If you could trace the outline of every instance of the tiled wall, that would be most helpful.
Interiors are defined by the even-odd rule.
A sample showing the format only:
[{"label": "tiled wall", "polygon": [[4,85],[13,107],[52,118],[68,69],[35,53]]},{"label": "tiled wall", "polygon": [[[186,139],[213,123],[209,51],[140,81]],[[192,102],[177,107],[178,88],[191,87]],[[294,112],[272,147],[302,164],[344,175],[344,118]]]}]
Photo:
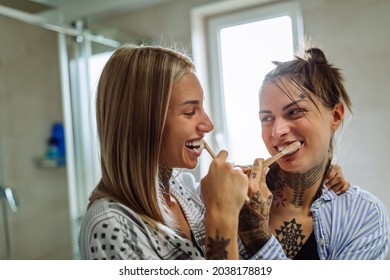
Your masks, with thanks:
[{"label": "tiled wall", "polygon": [[[49,31],[0,16],[0,140],[3,158],[2,158],[4,178],[0,179],[3,184],[13,188],[17,194],[20,205],[18,213],[8,211],[8,216],[11,239],[11,259],[72,259],[66,171],[65,167],[59,168],[38,168],[33,159],[37,156],[41,156],[45,153],[46,143],[51,131],[52,122],[62,121],[62,110],[60,89],[57,36],[54,32]],[[4,238],[0,238],[0,259],[5,258]],[[4,219],[0,215],[0,237],[4,236]]]}]

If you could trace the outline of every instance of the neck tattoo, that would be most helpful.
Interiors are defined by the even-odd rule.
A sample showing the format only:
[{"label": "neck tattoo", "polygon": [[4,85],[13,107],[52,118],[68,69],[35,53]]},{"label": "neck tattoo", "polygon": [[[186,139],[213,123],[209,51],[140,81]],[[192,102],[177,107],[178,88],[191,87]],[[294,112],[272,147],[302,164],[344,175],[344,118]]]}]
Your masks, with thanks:
[{"label": "neck tattoo", "polygon": [[159,179],[160,183],[163,187],[163,192],[168,194],[170,193],[169,186],[169,181],[171,177],[173,170],[174,169],[169,168],[166,166],[161,166],[159,169]]},{"label": "neck tattoo", "polygon": [[325,161],[322,161],[321,163],[309,170],[303,174],[295,173],[289,173],[284,171],[278,167],[270,170],[269,175],[267,175],[267,185],[270,186],[270,189],[274,196],[274,200],[277,207],[281,206],[284,207],[287,202],[287,199],[283,197],[283,190],[286,186],[293,189],[293,197],[291,203],[297,208],[303,205],[303,198],[304,192],[308,189],[317,185],[318,181],[322,178],[323,174],[324,167]]},{"label": "neck tattoo", "polygon": [[305,191],[309,188],[314,186],[322,178],[323,172],[324,162],[323,160],[320,164],[314,167],[303,174],[295,173],[289,173],[281,171],[282,179],[286,185],[293,189],[294,193],[293,192],[293,197],[292,204],[296,207],[303,206],[303,195]]}]

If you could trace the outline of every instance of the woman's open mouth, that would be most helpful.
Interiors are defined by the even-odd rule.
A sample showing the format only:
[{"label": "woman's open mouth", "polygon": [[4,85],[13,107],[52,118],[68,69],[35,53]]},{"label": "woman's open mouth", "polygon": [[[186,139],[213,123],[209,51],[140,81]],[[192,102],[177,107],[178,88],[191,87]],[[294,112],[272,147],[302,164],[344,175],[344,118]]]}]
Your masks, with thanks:
[{"label": "woman's open mouth", "polygon": [[201,140],[195,140],[193,141],[187,141],[185,144],[186,148],[190,150],[192,152],[198,154],[200,154],[204,147],[204,146]]}]

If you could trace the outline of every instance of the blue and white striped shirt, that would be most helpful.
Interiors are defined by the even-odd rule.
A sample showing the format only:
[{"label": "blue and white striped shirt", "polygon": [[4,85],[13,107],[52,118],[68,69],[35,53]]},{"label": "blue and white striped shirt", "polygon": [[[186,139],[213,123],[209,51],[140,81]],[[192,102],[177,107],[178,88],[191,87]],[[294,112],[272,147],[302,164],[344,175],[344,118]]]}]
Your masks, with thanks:
[{"label": "blue and white striped shirt", "polygon": [[[389,224],[388,215],[386,209],[380,200],[373,195],[356,186],[351,186],[347,192],[338,196],[332,191],[323,186],[323,194],[313,204],[311,208],[313,219],[314,233],[317,244],[318,253],[321,260],[358,260],[385,259],[388,252],[389,242]],[[277,239],[273,236],[251,259],[264,259],[268,260],[283,259],[288,259]],[[244,250],[241,251],[243,257],[247,258]]]}]

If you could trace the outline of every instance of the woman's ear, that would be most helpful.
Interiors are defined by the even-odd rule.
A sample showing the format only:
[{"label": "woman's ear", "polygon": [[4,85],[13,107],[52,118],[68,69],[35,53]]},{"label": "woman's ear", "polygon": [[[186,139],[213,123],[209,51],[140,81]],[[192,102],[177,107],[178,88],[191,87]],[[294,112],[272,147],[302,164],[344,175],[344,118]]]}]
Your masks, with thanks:
[{"label": "woman's ear", "polygon": [[333,131],[336,131],[337,129],[341,124],[343,120],[345,111],[344,110],[344,104],[341,102],[340,102],[335,105],[335,106],[332,113],[332,122],[331,127]]}]

